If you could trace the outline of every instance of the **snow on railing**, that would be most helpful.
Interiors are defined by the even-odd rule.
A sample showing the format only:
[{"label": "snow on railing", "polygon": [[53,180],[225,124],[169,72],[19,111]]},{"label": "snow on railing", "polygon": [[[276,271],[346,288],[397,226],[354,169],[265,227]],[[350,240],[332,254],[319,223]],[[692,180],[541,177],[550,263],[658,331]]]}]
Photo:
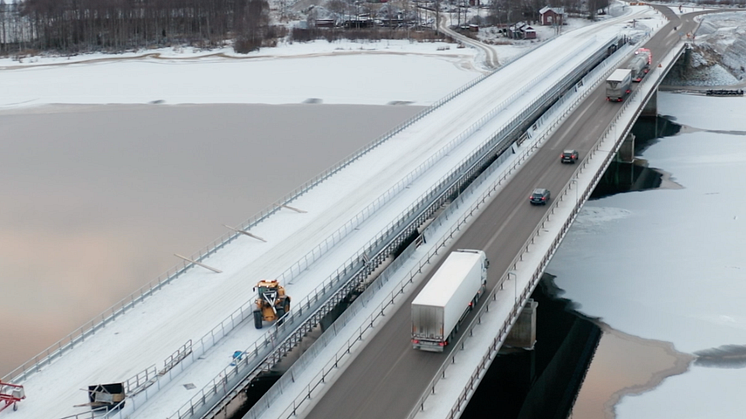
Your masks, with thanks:
[{"label": "snow on railing", "polygon": [[[412,268],[379,305],[375,308],[372,313],[354,333],[352,337],[343,346],[321,369],[306,387],[292,402],[278,418],[289,418],[296,415],[298,408],[311,398],[311,394],[319,385],[323,383],[332,370],[336,369],[339,361],[354,351],[366,332],[373,327],[377,319],[384,315],[384,311],[390,306],[397,303],[400,296],[404,295],[405,289],[410,285],[415,283],[415,279],[446,244],[448,240],[452,239],[496,189],[511,176],[518,166],[514,165],[503,173],[491,188],[463,215],[455,223],[420,261],[416,267]],[[312,357],[322,351],[328,342],[349,319],[371,300],[373,294],[387,282],[392,273],[398,266],[392,265],[391,270],[387,269],[381,279],[365,291],[325,333],[304,354],[254,406],[244,417],[257,418],[281,395],[295,378],[296,371],[306,366],[310,361],[307,357]],[[455,201],[429,226],[427,230],[436,229],[444,224],[460,208],[466,197],[472,196],[475,189],[499,168],[499,164],[493,164]],[[501,156],[501,161],[512,153],[507,149]],[[404,263],[406,257],[396,259]]]},{"label": "snow on railing", "polygon": [[[180,275],[194,264],[183,261],[113,305],[89,321],[1,378],[5,381],[22,382],[29,376],[77,345],[112,321]],[[491,73],[473,80],[451,93],[373,142],[342,160],[334,166],[318,175],[239,226],[240,230],[247,230],[273,214],[281,208],[349,165],[449,101],[483,81],[494,73]],[[190,256],[192,260],[201,261],[237,237],[238,233],[231,232],[223,235]]]},{"label": "snow on railing", "polygon": [[[389,227],[380,233],[364,247],[362,251],[357,252],[311,293],[295,307],[311,306],[311,302],[317,302],[324,295],[329,293],[352,270],[354,266],[360,263],[369,249],[379,244],[381,240],[388,235],[425,200],[451,176],[450,174],[440,182],[407,210],[404,217],[400,216],[399,220],[392,222]],[[225,386],[232,372],[227,369],[216,378],[219,382],[214,382],[204,387],[213,389],[206,394],[202,391],[194,397],[173,416],[180,418],[190,416],[196,408],[205,403],[207,398],[215,395],[220,382]],[[559,87],[555,85],[546,89],[538,97],[543,99],[535,100],[521,111],[518,117],[502,127],[491,136],[493,140],[506,134],[512,130],[523,120]],[[487,118],[491,118],[498,112],[504,108],[504,104],[513,99],[508,99],[479,121],[465,132],[470,135],[483,125]],[[294,324],[293,316],[300,316],[303,312],[292,311],[286,317],[285,324]],[[254,345],[243,353],[250,354],[255,358],[259,356],[258,346]],[[322,243],[319,247],[319,255],[312,251],[311,256],[314,261],[322,256],[321,247],[328,248],[327,243]],[[559,63],[536,78],[539,79],[558,69],[563,63]],[[305,269],[299,262],[296,268],[290,268],[289,273],[291,278],[296,274],[293,269],[298,269],[298,273]],[[584,49],[594,40],[590,40],[579,47],[578,51]],[[517,97],[523,94],[528,89],[523,89],[512,96]],[[463,163],[451,173],[460,173]],[[283,326],[276,325],[275,331]],[[457,137],[454,142],[463,141]],[[244,362],[248,363],[248,356]],[[532,81],[528,86],[534,85]],[[282,278],[287,279],[284,274]],[[266,338],[262,338],[265,343]]]},{"label": "snow on railing", "polygon": [[[336,243],[342,240],[347,234],[353,230],[403,188],[428,168],[479,129],[488,121],[522,95],[538,81],[559,69],[563,63],[558,63],[535,78],[520,90],[504,100],[487,114],[474,123],[470,127],[415,170],[356,216],[283,273],[280,278],[284,281],[289,281],[319,258]],[[199,343],[205,351],[247,317],[251,312],[252,300],[243,305],[201,339]],[[422,113],[415,118],[421,117],[485,79],[485,76],[470,83],[440,101],[426,112]],[[346,274],[350,266],[359,262],[364,252],[358,252],[352,257],[330,277],[339,277],[341,273]],[[325,294],[335,282],[328,279],[314,290],[314,294],[302,300],[308,302],[319,299],[319,289]],[[265,336],[254,344],[246,353],[259,354],[260,349],[269,347],[270,343]],[[195,260],[201,260],[231,240],[237,234],[231,234],[231,238],[225,240],[211,250],[201,251]],[[577,48],[578,51],[588,47],[589,41]],[[111,317],[111,321],[119,314],[124,313],[126,307],[122,305],[122,311]],[[532,107],[528,105],[521,114],[522,117]],[[152,287],[147,294],[140,296],[140,300],[154,291]],[[190,266],[185,263],[180,274]],[[400,127],[392,133],[399,133],[404,127]],[[506,126],[497,132],[503,131],[512,127]],[[380,240],[377,238],[368,243],[376,243]],[[138,302],[132,298],[131,306]],[[390,233],[390,229],[395,227],[391,227],[385,231]],[[226,330],[226,323],[231,325]],[[389,138],[395,134],[389,133]],[[404,213],[411,212],[411,208]],[[239,229],[247,229],[243,226]],[[106,323],[102,322],[101,327]]]},{"label": "snow on railing", "polygon": [[[646,77],[624,103],[602,135],[562,190],[559,200],[555,201],[524,244],[521,251],[513,260],[498,283],[502,283],[508,279],[508,272],[516,269],[518,263],[529,250],[557,209],[571,191],[578,188],[577,179],[601,147],[610,136],[614,137],[611,150],[603,150],[606,156],[582,193],[575,195],[576,202],[568,218],[563,224],[530,278],[528,285],[517,299],[510,316],[505,321],[453,406],[446,419],[458,417],[460,411],[480,382],[480,378],[489,367],[526,301],[537,284],[546,267],[572,225],[583,205],[587,201],[613,159],[650,96],[655,92],[655,86],[647,90],[644,95],[640,95],[641,87],[652,82],[650,77]],[[424,402],[430,395],[435,393],[435,385],[453,362],[445,362],[435,376],[422,395],[414,410],[409,414],[408,419],[414,418],[419,411],[424,408]],[[489,300],[495,301],[498,287],[495,287],[483,306],[461,336],[468,336],[473,327],[480,323],[483,315],[489,311]],[[635,108],[634,114],[630,116],[620,132],[616,127],[628,108],[634,104]],[[535,147],[548,139],[558,124],[554,123],[537,141]],[[680,55],[684,45],[674,50],[672,62]],[[455,361],[455,354],[451,354],[451,361]],[[655,80],[660,83],[661,75]],[[576,107],[579,101],[571,106]],[[610,70],[603,74],[608,75]],[[565,112],[562,117],[569,114]]]},{"label": "snow on railing", "polygon": [[[459,164],[427,191],[417,199],[400,214],[398,218],[390,223],[342,265],[294,307],[285,317],[282,325],[273,325],[274,329],[271,333],[275,338],[279,331],[288,324],[294,324],[297,317],[302,317],[305,310],[308,317],[307,311],[314,303],[324,300],[323,296],[328,294],[339,288],[339,285],[357,265],[361,264],[370,251],[381,246],[388,237],[401,228],[404,223],[417,213],[424,204],[431,203],[435,197],[443,195],[442,190],[447,186],[455,183],[458,178],[468,176],[470,172],[464,169],[474,165],[479,160],[487,155],[487,151],[498,145],[499,141],[514,127],[515,123],[511,122],[502,127],[491,136],[491,140],[484,144],[473,154],[461,160]],[[210,397],[214,396],[222,385],[226,385],[229,379],[234,376],[235,368],[226,368],[217,378],[172,416],[181,418],[189,416]],[[268,332],[259,342],[254,344],[244,352],[247,356],[241,364],[248,364],[251,359],[255,359],[263,354],[259,350],[266,347]],[[277,342],[277,338],[268,341]]]},{"label": "snow on railing", "polygon": [[[534,145],[505,172],[467,213],[456,224],[439,244],[421,260],[417,268],[413,269],[397,286],[395,291],[375,311],[354,334],[353,338],[347,341],[343,348],[326,364],[306,388],[302,395],[298,396],[280,417],[282,418],[294,416],[301,405],[311,397],[311,393],[322,383],[330,372],[337,367],[339,361],[351,352],[356,343],[361,341],[364,333],[373,326],[375,321],[389,305],[394,303],[397,296],[404,294],[404,288],[413,282],[414,275],[420,272],[425,265],[429,263],[431,257],[435,255],[438,249],[444,246],[445,241],[452,237],[468,217],[470,217],[502,183],[539,145]],[[302,361],[303,355],[266,395],[255,406],[246,416],[252,418],[257,417],[270,406],[272,401],[281,395],[285,387],[295,380],[294,374],[295,368],[301,368],[306,364]],[[337,325],[342,326],[347,323],[348,318],[358,311],[360,306],[356,309],[351,306],[335,324],[328,337],[323,336],[306,353],[311,357],[326,346],[327,342],[337,333]],[[577,101],[571,105],[572,109],[595,88],[614,68],[608,61],[595,70],[587,77],[591,79],[601,73],[595,83],[585,89],[580,98],[572,97]],[[440,216],[429,228],[436,228],[448,218],[448,212]],[[506,322],[498,335],[499,341],[506,335],[510,325]],[[555,106],[559,109],[573,95],[565,95]],[[455,204],[448,208],[452,212],[458,208],[458,204],[469,192],[465,192]],[[367,291],[357,299],[362,306],[370,299],[366,297]],[[380,288],[386,280],[386,279],[369,289],[371,293]],[[534,231],[532,237],[538,235],[543,225],[543,220]],[[530,294],[526,289],[522,294],[521,301],[527,299]],[[431,389],[437,380],[427,387],[429,388],[426,392],[428,396]],[[549,129],[554,130],[559,123],[555,121]],[[561,118],[567,117],[571,109],[565,111]],[[492,172],[488,171],[481,179],[485,179]],[[518,313],[517,308],[522,305],[515,305],[514,314]],[[521,255],[517,255],[512,265],[519,259]],[[547,256],[542,263],[548,263],[549,258]],[[425,402],[426,394],[419,404]],[[436,376],[442,377],[442,370]],[[545,141],[546,136],[538,141]],[[567,192],[567,186],[564,191],[565,196]],[[554,242],[558,245],[559,241]],[[527,243],[531,242],[530,238]],[[541,125],[541,121],[537,123]],[[569,223],[565,226],[569,227]],[[505,280],[504,276],[501,280]]]}]

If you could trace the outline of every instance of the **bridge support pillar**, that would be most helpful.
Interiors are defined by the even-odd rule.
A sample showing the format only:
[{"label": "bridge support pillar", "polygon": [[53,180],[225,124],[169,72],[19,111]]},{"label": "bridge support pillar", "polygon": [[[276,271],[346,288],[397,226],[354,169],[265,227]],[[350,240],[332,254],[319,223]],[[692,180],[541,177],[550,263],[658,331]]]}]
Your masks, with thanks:
[{"label": "bridge support pillar", "polygon": [[533,350],[536,340],[536,320],[538,303],[532,299],[529,299],[523,308],[516,322],[511,329],[505,341],[506,345],[519,348],[524,348],[529,350]]},{"label": "bridge support pillar", "polygon": [[633,133],[629,133],[622,143],[619,149],[618,153],[618,157],[621,162],[626,163],[633,163],[635,159],[635,137]]},{"label": "bridge support pillar", "polygon": [[653,93],[648,101],[644,106],[641,112],[641,116],[646,117],[646,116],[653,117],[657,117],[657,94],[658,90],[656,89]]}]

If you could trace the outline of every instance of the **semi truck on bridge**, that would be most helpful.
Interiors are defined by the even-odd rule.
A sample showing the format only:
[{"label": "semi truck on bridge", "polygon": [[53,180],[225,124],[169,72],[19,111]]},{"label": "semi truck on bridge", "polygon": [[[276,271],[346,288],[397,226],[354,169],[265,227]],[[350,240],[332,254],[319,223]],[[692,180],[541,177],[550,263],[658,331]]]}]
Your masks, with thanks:
[{"label": "semi truck on bridge", "polygon": [[412,344],[414,349],[437,352],[443,352],[453,336],[457,333],[459,324],[468,313],[475,305],[485,290],[487,274],[488,261],[484,252],[480,250],[469,250],[461,249],[451,253],[411,304],[412,328]]},{"label": "semi truck on bridge", "polygon": [[621,102],[631,92],[632,70],[628,69],[617,69],[606,79],[606,96],[608,101]]},{"label": "semi truck on bridge", "polygon": [[649,71],[652,60],[652,55],[649,49],[645,48],[639,48],[635,53],[634,57],[630,61],[628,68],[632,71],[632,80],[635,82],[640,82]]}]

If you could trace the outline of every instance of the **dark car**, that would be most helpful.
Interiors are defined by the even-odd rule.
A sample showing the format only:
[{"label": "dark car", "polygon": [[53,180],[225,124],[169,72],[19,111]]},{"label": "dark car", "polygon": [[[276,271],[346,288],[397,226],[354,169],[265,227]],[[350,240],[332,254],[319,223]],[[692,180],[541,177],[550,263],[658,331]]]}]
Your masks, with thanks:
[{"label": "dark car", "polygon": [[578,152],[575,150],[564,150],[561,154],[561,162],[564,163],[572,163],[574,164],[578,158]]},{"label": "dark car", "polygon": [[550,190],[542,188],[536,188],[532,193],[529,198],[531,204],[536,205],[546,205],[550,198]]}]

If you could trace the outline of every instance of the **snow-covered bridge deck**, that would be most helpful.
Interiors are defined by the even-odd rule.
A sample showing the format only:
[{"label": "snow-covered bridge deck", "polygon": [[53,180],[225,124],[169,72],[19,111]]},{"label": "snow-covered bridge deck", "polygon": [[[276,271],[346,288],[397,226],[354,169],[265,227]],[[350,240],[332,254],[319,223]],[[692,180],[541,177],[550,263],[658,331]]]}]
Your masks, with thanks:
[{"label": "snow-covered bridge deck", "polygon": [[[587,30],[579,30],[554,40],[429,112],[290,202],[291,206],[305,211],[298,212],[286,207],[277,208],[262,221],[251,227],[251,233],[268,240],[264,242],[241,235],[200,261],[223,272],[217,273],[198,267],[190,268],[161,289],[80,342],[61,356],[23,379],[27,397],[14,418],[57,418],[89,412],[86,408],[72,406],[88,402],[86,392],[79,390],[92,384],[118,382],[137,377],[153,380],[143,399],[132,399],[121,413],[133,417],[172,417],[177,410],[226,371],[234,350],[246,350],[267,339],[267,329],[257,330],[242,320],[249,317],[254,284],[262,278],[280,278],[296,305],[311,297],[333,272],[352,258],[359,257],[359,250],[427,191],[503,126],[532,100],[532,95],[540,94],[584,58],[583,49],[616,35],[630,15]],[[169,364],[167,359],[183,359],[178,365]],[[183,384],[193,384],[195,389],[187,389]]]}]

